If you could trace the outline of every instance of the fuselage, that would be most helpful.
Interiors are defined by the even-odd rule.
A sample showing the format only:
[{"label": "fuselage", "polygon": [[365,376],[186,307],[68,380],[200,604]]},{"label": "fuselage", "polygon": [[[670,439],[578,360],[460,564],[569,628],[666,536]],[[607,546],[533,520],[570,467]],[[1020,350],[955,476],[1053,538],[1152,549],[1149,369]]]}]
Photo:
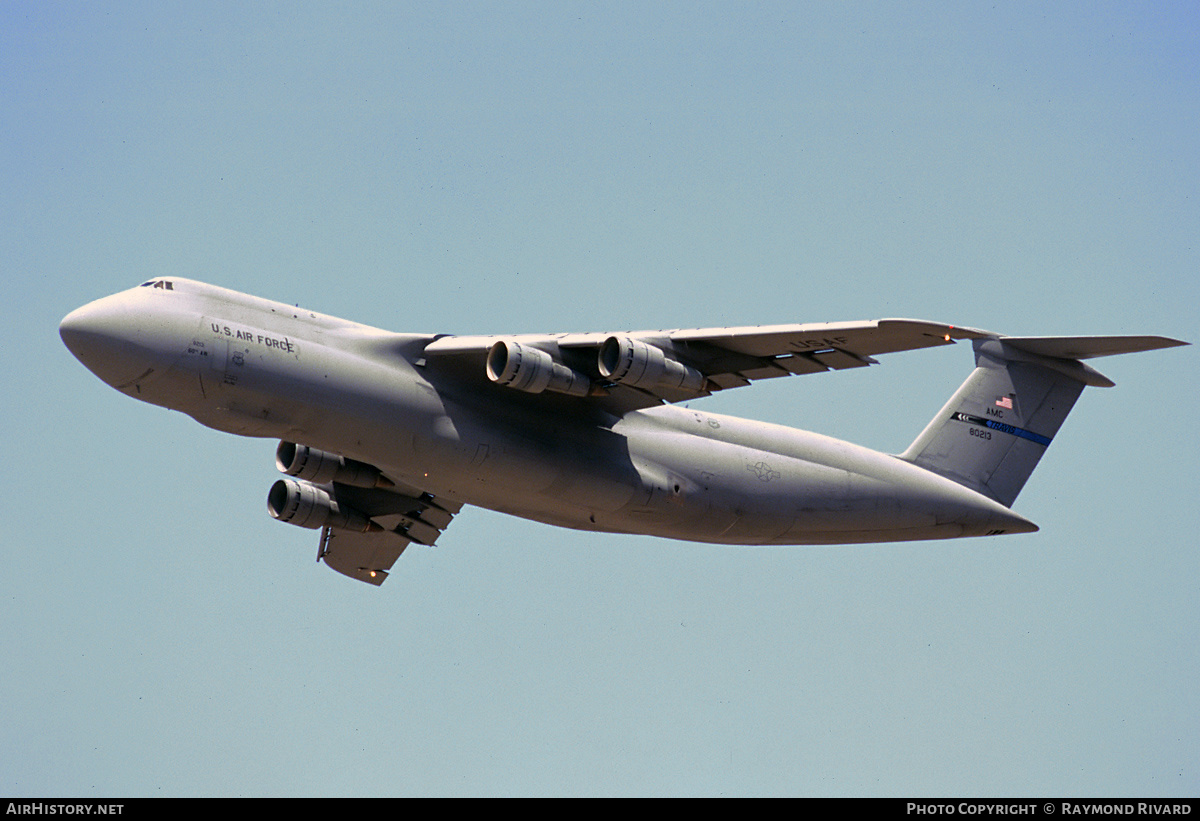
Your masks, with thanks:
[{"label": "fuselage", "polygon": [[156,280],[83,306],[63,319],[61,335],[72,352],[106,383],[137,399],[186,413],[208,427],[237,434],[294,441],[376,466],[390,478],[434,495],[560,526],[727,544],[810,544],[943,538],[1036,530],[1031,523],[983,495],[904,460],[814,433],[666,404],[616,413],[576,396],[534,396],[491,383],[480,373],[423,353],[437,335],[393,333],[191,280]]}]

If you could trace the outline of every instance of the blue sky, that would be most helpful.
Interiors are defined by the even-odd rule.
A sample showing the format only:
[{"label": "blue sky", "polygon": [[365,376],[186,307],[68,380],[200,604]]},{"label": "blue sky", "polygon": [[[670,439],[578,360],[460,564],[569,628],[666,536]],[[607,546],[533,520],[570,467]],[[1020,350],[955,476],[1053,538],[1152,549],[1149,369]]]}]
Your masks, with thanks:
[{"label": "blue sky", "polygon": [[[5,568],[1,576],[0,795],[1193,795],[1200,791],[1200,559],[1196,438],[1185,421],[1200,396],[1194,347],[1098,362],[1117,388],[1087,391],[1014,507],[1043,530],[1002,540],[753,550],[563,531],[472,508],[459,516],[434,550],[407,552],[380,590],[318,567],[314,534],[273,522],[265,511],[275,443],[211,432],[179,414],[131,401],[97,381],[60,345],[56,323],[74,307],[160,274],[195,278],[394,330],[484,333],[750,325],[910,316],[1018,334],[1152,333],[1199,341],[1200,14],[1192,3],[1092,4],[1080,11],[1040,4],[545,3],[6,3],[0,6],[0,248],[9,344],[0,348],[9,468],[0,480]],[[774,381],[701,401],[704,408],[808,428],[894,453],[904,449],[967,374],[972,358],[964,346],[889,356],[875,369]]]}]

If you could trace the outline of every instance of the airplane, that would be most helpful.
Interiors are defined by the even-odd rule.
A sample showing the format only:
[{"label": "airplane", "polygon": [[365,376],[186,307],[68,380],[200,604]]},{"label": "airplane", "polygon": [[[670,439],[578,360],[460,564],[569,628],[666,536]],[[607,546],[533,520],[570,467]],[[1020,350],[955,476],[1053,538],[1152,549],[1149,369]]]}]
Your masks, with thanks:
[{"label": "airplane", "polygon": [[[906,319],[659,331],[478,336],[390,332],[185,278],[157,278],[78,308],[61,320],[60,336],[71,353],[104,382],[130,397],[185,413],[204,425],[236,435],[277,438],[276,465],[284,475],[268,489],[267,512],[280,521],[319,531],[317,560],[354,579],[380,586],[409,544],[432,546],[464,506],[473,505],[565,528],[733,545],[817,545],[955,538],[1035,532],[1039,527],[1010,508],[1085,386],[1113,386],[1086,359],[1190,344],[1159,336],[1019,337],[927,321]],[[903,453],[887,454],[811,432],[682,407],[680,403],[766,379],[871,366],[877,355],[953,344],[970,341],[977,367]]]}]

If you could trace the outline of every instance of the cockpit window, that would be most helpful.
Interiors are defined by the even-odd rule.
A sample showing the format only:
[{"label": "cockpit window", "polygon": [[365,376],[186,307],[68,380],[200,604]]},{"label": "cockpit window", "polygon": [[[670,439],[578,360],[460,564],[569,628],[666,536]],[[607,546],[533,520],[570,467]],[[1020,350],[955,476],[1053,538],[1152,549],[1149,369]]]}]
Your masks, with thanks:
[{"label": "cockpit window", "polygon": [[153,287],[168,290],[173,290],[173,285],[172,281],[166,280],[152,280],[141,284],[139,287]]}]

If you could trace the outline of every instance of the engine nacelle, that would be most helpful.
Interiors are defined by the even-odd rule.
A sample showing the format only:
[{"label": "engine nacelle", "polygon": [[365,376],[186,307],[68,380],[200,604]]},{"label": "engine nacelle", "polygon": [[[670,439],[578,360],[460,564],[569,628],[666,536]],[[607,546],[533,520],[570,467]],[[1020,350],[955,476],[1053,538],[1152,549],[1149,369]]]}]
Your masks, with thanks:
[{"label": "engine nacelle", "polygon": [[361,513],[339,503],[328,491],[307,482],[301,482],[290,479],[280,479],[275,482],[268,493],[268,511],[274,519],[299,526],[314,529],[325,527],[363,532],[383,529]]},{"label": "engine nacelle", "polygon": [[645,389],[662,388],[695,391],[703,390],[705,378],[699,371],[671,358],[662,350],[639,340],[626,337],[611,336],[604,341],[598,356],[598,369],[603,376],[615,382]]},{"label": "engine nacelle", "polygon": [[495,383],[530,393],[540,393],[547,390],[577,396],[587,395],[591,387],[591,379],[554,360],[549,353],[528,345],[503,340],[495,343],[488,352],[486,368],[488,378]]},{"label": "engine nacelle", "polygon": [[318,484],[334,482],[361,487],[387,486],[391,484],[374,466],[335,454],[281,440],[276,453],[276,463],[279,470],[285,474]]}]

